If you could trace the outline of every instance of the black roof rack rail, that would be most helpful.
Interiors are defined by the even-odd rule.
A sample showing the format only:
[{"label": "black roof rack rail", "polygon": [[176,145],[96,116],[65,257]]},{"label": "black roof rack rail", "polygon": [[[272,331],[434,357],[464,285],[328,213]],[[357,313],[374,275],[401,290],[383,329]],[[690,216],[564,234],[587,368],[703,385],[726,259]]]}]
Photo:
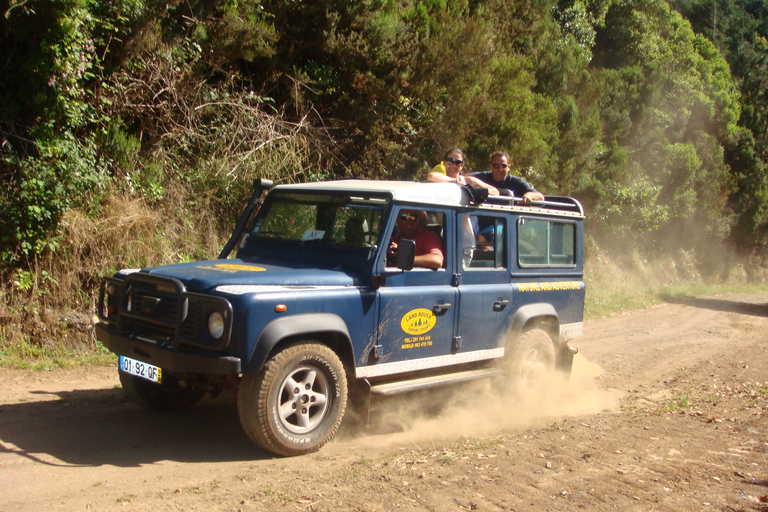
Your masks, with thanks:
[{"label": "black roof rack rail", "polygon": [[[545,200],[541,201],[531,201],[530,206],[535,206],[549,209],[570,211],[575,212],[583,216],[584,212],[583,208],[580,202],[572,197],[562,196],[545,196]],[[497,204],[516,205],[522,203],[523,199],[519,197],[507,196],[488,196],[485,202],[492,204]]]}]

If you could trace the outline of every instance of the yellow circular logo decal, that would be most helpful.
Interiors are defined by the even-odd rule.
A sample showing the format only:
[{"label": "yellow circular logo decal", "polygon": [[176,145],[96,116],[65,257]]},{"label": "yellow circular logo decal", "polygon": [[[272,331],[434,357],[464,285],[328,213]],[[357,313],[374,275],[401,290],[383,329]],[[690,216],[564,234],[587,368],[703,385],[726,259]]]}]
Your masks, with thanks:
[{"label": "yellow circular logo decal", "polygon": [[401,327],[404,332],[414,335],[423,334],[429,331],[435,326],[437,319],[433,312],[430,310],[422,308],[412,310],[405,314],[401,321]]},{"label": "yellow circular logo decal", "polygon": [[215,264],[217,269],[237,271],[254,271],[258,272],[267,270],[265,268],[252,265],[232,264]]},{"label": "yellow circular logo decal", "polygon": [[253,265],[237,264],[216,264],[213,266],[198,266],[197,268],[214,270],[229,273],[235,273],[239,271],[245,271],[258,272],[265,271],[265,268]]}]

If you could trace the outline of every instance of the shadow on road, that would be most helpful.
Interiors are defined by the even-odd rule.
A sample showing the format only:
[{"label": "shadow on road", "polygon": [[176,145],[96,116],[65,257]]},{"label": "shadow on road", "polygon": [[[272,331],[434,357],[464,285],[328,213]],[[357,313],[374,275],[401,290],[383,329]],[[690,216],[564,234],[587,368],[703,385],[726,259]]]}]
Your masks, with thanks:
[{"label": "shadow on road", "polygon": [[31,401],[0,405],[0,454],[15,454],[43,464],[66,466],[91,466],[110,465],[130,467],[167,460],[177,462],[209,462],[255,460],[273,457],[254,446],[241,429],[233,397],[206,398],[196,407],[187,411],[156,413],[143,410],[126,401],[121,389],[97,389],[51,393],[34,391],[30,394],[50,395],[50,400]]},{"label": "shadow on road", "polygon": [[662,297],[666,302],[685,305],[705,309],[762,317],[768,317],[768,304],[760,304],[741,302],[726,299],[704,298],[699,298],[683,296],[673,296],[670,295]]}]

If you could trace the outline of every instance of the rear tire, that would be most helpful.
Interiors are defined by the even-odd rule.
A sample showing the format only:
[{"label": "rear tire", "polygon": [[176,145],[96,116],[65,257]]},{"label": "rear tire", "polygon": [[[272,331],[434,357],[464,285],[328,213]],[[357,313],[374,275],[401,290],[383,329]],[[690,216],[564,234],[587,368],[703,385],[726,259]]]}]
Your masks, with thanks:
[{"label": "rear tire", "polygon": [[333,437],[339,428],[347,406],[348,388],[344,367],[337,355],[327,346],[312,342],[304,342],[284,348],[268,360],[261,372],[244,375],[238,391],[238,409],[241,423],[247,435],[257,444],[269,451],[279,455],[290,456],[300,455],[317,451]]},{"label": "rear tire", "polygon": [[508,384],[511,383],[515,391],[522,396],[529,396],[541,390],[554,374],[556,360],[554,346],[551,338],[547,332],[541,329],[532,329],[520,335],[511,351],[504,358],[504,374]]},{"label": "rear tire", "polygon": [[147,410],[160,411],[184,410],[192,407],[205,395],[205,391],[190,387],[184,386],[182,382],[170,375],[163,375],[163,384],[157,384],[123,372],[119,372],[119,378],[125,394],[134,403]]}]

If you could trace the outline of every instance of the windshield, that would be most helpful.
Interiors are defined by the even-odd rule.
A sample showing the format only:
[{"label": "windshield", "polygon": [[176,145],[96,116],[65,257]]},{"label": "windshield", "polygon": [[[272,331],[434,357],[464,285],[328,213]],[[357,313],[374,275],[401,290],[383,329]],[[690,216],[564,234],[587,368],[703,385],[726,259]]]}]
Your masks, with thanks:
[{"label": "windshield", "polygon": [[259,214],[250,232],[249,245],[256,239],[256,244],[305,246],[310,245],[319,247],[331,246],[335,249],[369,248],[377,244],[381,228],[383,214],[389,203],[387,197],[344,195],[337,193],[301,193],[276,191],[270,195],[270,199]]}]

